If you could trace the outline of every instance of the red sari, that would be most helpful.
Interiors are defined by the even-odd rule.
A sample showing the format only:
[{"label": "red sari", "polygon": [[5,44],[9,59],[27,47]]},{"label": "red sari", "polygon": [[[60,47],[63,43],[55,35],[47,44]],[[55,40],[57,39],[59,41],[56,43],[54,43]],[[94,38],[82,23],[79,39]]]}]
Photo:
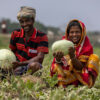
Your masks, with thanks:
[{"label": "red sari", "polygon": [[[51,75],[52,77],[56,72],[58,75],[58,85],[63,85],[64,87],[71,84],[73,85],[77,85],[76,86],[80,84],[85,85],[89,86],[87,87],[92,87],[94,84],[96,78],[98,74],[99,63],[99,59],[97,55],[93,54],[93,48],[87,36],[86,35],[85,25],[81,22],[77,20],[80,24],[82,29],[82,33],[81,38],[78,44],[76,45],[75,46],[75,51],[76,57],[80,62],[85,63],[85,64],[82,70],[80,71],[75,69],[72,63],[71,64],[71,60],[68,56],[67,54],[65,57],[67,59],[68,63],[67,67],[66,67],[62,65],[62,66],[58,64],[55,61],[55,57],[53,61],[50,69]],[[69,40],[68,37],[67,30],[66,28],[66,32],[65,37],[64,35],[62,39],[66,39]],[[74,21],[73,19],[72,21]]]}]

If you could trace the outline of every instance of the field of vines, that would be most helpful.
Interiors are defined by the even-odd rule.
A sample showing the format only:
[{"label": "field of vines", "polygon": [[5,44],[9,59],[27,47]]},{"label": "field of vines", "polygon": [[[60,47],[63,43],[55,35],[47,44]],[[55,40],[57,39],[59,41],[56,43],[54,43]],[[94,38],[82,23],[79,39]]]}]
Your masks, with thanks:
[{"label": "field of vines", "polygon": [[[81,86],[75,87],[71,85],[66,88],[58,87],[60,88],[55,87],[55,85],[57,82],[57,78],[56,74],[52,79],[50,76],[50,66],[53,58],[51,49],[49,49],[49,54],[45,56],[45,58],[43,64],[43,68],[32,75],[28,75],[31,73],[29,72],[28,71],[25,75],[21,76],[16,76],[12,75],[12,76],[7,75],[5,80],[0,81],[0,100],[100,100],[100,74],[98,77],[95,84],[92,88],[89,88],[85,86]],[[0,34],[0,49],[5,48],[9,49],[8,48],[9,44],[9,40],[10,36],[8,35],[4,35]],[[98,47],[94,47],[94,53],[98,54],[100,57],[100,49]]]}]

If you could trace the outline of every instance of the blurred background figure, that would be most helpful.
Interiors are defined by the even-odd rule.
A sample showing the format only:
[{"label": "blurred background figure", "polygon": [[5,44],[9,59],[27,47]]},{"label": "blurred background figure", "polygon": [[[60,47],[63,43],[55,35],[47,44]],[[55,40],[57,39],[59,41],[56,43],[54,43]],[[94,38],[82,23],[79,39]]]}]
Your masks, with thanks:
[{"label": "blurred background figure", "polygon": [[4,19],[1,23],[1,31],[3,34],[7,34],[7,25],[5,20]]}]

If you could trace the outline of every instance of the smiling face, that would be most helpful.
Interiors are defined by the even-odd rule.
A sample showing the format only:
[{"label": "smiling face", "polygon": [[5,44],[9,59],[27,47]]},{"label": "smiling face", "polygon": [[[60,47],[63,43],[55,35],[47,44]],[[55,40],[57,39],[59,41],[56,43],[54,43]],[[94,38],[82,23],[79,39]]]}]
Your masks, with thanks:
[{"label": "smiling face", "polygon": [[70,41],[71,40],[74,44],[78,44],[81,38],[82,31],[81,31],[80,27],[76,25],[77,26],[71,26],[71,28],[70,28],[68,37]]},{"label": "smiling face", "polygon": [[19,21],[21,26],[24,30],[25,33],[28,33],[32,31],[33,29],[34,20],[31,18],[21,18]]}]

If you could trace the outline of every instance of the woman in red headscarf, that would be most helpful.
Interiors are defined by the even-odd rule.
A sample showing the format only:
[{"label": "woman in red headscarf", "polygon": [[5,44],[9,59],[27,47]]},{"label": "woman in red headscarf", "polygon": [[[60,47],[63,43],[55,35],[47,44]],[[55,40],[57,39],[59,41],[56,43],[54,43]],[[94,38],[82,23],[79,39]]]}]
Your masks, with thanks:
[{"label": "woman in red headscarf", "polygon": [[[83,23],[80,21],[75,19],[75,20],[70,21],[66,29],[65,36],[64,35],[62,39],[65,39],[73,42],[74,44],[74,48],[72,47],[69,48],[69,52],[68,55],[64,56],[63,52],[59,51],[53,54],[54,58],[50,69],[51,75],[52,77],[56,72],[58,75],[58,86],[61,85],[65,87],[72,84],[73,85],[77,85],[75,86],[82,85],[88,85],[86,86],[91,87],[93,86],[98,75],[99,63],[99,59],[97,55],[95,54],[93,54],[93,48],[87,36],[86,35],[86,29],[84,23]],[[64,65],[64,61],[65,62],[67,61],[67,66]],[[63,59],[64,57],[64,60]]]}]

